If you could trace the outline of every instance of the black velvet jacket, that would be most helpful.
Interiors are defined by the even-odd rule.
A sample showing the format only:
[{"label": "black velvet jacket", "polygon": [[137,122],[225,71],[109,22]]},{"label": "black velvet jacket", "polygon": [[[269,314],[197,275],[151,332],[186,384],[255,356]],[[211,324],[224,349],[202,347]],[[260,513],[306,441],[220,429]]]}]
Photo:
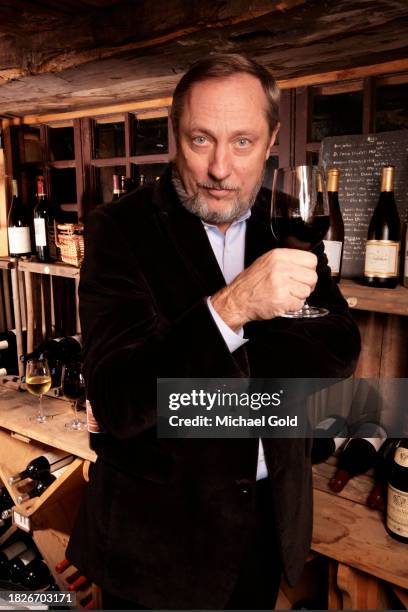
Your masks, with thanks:
[{"label": "black velvet jacket", "polygon": [[[231,594],[254,518],[253,496],[241,493],[255,484],[258,444],[256,439],[216,440],[159,440],[156,435],[156,377],[341,377],[351,375],[360,349],[360,336],[338,289],[331,280],[325,255],[319,254],[319,281],[309,303],[326,305],[331,314],[316,320],[277,319],[245,325],[246,344],[231,355],[204,301],[225,284],[201,220],[184,209],[174,191],[169,170],[157,184],[132,192],[116,203],[100,206],[90,215],[80,286],[80,312],[84,343],[84,363],[87,391],[96,417],[106,432],[66,554],[88,578],[114,594],[156,608],[223,608]],[[264,445],[266,462],[272,482],[274,505],[270,519],[275,521],[281,559],[288,582],[296,582],[309,549],[312,523],[312,490],[308,440],[265,440]],[[245,266],[276,245],[269,224],[270,193],[261,190],[247,224]]]}]

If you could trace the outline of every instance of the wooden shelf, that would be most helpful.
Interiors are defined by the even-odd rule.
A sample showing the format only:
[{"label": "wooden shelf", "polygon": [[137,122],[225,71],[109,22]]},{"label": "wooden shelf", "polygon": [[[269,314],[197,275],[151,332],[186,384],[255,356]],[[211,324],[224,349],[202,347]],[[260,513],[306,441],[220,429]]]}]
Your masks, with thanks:
[{"label": "wooden shelf", "polygon": [[15,268],[17,263],[17,260],[9,257],[0,257],[0,269],[6,270]]},{"label": "wooden shelf", "polygon": [[25,271],[33,273],[50,275],[71,278],[79,278],[80,272],[79,268],[63,263],[58,262],[54,263],[45,263],[34,261],[20,261],[17,268],[21,271]]},{"label": "wooden shelf", "polygon": [[335,470],[335,465],[327,463],[313,466],[314,480],[314,520],[312,550],[397,586],[408,589],[408,566],[406,562],[407,546],[391,538],[386,531],[382,512],[371,510],[365,503],[372,484],[372,477],[365,475],[352,479],[339,495],[334,493],[328,488],[328,482]]},{"label": "wooden shelf", "polygon": [[394,289],[387,289],[373,288],[362,285],[356,281],[350,280],[342,280],[339,286],[343,295],[352,309],[408,316],[408,289],[402,286],[398,286]]},{"label": "wooden shelf", "polygon": [[96,455],[89,447],[87,431],[71,431],[65,428],[65,423],[73,417],[73,413],[65,401],[45,396],[43,400],[45,413],[54,415],[52,419],[44,424],[40,424],[29,420],[30,416],[35,415],[38,409],[38,399],[25,392],[20,392],[1,386],[0,391],[0,427],[20,436],[24,439],[34,440],[61,450],[78,457],[92,461],[96,461]]}]

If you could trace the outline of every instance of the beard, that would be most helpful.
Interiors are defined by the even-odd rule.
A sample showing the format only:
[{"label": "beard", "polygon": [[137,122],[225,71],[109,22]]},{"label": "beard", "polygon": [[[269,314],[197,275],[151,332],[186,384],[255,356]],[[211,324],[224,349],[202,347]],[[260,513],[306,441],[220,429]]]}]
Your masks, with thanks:
[{"label": "beard", "polygon": [[192,195],[187,194],[177,167],[173,163],[172,172],[172,183],[181,202],[188,211],[197,216],[203,221],[207,223],[216,225],[221,224],[230,224],[239,218],[251,208],[255,202],[257,196],[262,185],[265,169],[263,171],[247,200],[242,200],[239,195],[239,188],[236,187],[223,181],[208,181],[204,183],[197,183],[198,187],[206,189],[224,189],[235,192],[235,198],[227,205],[224,203],[222,210],[216,211],[210,210],[209,206],[204,196],[198,192]]}]

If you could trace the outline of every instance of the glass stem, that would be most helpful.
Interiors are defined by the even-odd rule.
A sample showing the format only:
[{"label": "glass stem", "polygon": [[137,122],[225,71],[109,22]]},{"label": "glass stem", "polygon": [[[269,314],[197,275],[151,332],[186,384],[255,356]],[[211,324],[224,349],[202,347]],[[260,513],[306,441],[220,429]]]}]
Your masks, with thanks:
[{"label": "glass stem", "polygon": [[42,394],[40,394],[39,399],[39,415],[42,420],[43,418],[43,407],[42,398]]},{"label": "glass stem", "polygon": [[74,417],[74,422],[76,423],[78,422],[77,409],[77,400],[75,400],[73,401]]}]

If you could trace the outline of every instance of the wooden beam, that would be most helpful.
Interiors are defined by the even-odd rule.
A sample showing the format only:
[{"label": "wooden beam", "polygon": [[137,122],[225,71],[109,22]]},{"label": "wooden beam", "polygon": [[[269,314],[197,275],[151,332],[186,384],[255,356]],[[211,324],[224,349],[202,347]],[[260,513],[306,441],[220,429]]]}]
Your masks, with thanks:
[{"label": "wooden beam", "polygon": [[[136,112],[151,111],[159,108],[158,116],[161,116],[161,109],[172,106],[172,97],[154,99],[114,104],[102,107],[96,107],[82,108],[75,111],[56,113],[49,113],[2,119],[2,127],[6,128],[11,125],[32,124],[46,123],[51,124],[83,117],[95,117],[105,115],[112,115],[125,112]],[[399,60],[354,68],[349,70],[333,71],[289,79],[278,79],[278,85],[283,90],[299,87],[353,80],[376,75],[382,75],[397,72],[408,71],[408,58]],[[398,82],[408,82],[408,75],[397,75]],[[354,83],[351,88],[354,90]]]},{"label": "wooden beam", "polygon": [[158,108],[171,106],[172,101],[172,97],[168,97],[136,102],[138,101],[110,105],[98,108],[92,107],[64,113],[53,113],[33,115],[28,115],[21,117],[9,119],[5,118],[2,120],[3,128],[13,125],[29,124],[52,123],[64,120],[87,117],[96,117],[99,115],[103,115],[134,111],[141,111]]},{"label": "wooden beam", "polygon": [[403,72],[408,70],[408,58],[404,58],[387,62],[341,70],[334,70],[326,72],[301,76],[297,77],[279,80],[278,82],[281,89],[314,85],[339,81],[346,81],[348,80],[386,74],[396,72]]}]

